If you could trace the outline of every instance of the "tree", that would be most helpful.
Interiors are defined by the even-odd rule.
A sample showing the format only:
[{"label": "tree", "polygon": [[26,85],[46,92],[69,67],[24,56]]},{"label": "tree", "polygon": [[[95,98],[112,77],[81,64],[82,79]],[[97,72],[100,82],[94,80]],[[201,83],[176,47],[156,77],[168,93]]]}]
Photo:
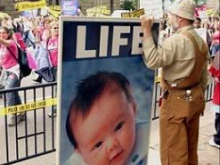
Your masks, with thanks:
[{"label": "tree", "polygon": [[137,9],[138,4],[138,0],[124,0],[120,1],[121,5],[120,5],[122,9],[127,10],[133,10]]}]

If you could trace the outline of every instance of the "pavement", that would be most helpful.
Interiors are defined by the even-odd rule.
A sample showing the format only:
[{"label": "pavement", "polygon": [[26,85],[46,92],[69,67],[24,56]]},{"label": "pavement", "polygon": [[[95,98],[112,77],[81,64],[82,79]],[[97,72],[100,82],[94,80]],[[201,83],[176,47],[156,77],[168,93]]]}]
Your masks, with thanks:
[{"label": "pavement", "polygon": [[[220,165],[220,149],[214,148],[216,147],[211,147],[208,143],[208,141],[212,136],[215,132],[214,127],[214,114],[210,109],[210,103],[209,101],[206,105],[206,109],[204,115],[205,116],[201,116],[200,123],[199,144],[198,151],[199,161],[199,165]],[[151,134],[149,151],[149,155],[148,164],[146,165],[161,165],[160,161],[159,148],[159,120],[153,120],[151,124]],[[55,165],[56,156],[55,152],[49,154],[21,162],[15,164],[19,165]]]}]

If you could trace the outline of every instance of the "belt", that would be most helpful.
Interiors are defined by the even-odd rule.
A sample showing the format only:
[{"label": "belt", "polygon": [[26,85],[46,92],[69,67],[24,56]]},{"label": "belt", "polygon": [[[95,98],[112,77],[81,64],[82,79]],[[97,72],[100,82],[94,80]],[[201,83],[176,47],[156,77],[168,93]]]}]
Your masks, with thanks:
[{"label": "belt", "polygon": [[179,86],[171,87],[169,84],[169,89],[167,90],[188,90],[192,89],[196,87],[201,83],[198,82],[194,84],[186,87],[177,87]]}]

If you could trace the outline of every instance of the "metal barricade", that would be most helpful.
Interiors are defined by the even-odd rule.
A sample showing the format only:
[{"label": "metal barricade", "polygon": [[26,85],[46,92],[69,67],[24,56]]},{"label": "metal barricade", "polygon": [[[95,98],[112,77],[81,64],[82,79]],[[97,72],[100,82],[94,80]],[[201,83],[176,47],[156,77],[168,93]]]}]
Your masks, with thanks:
[{"label": "metal barricade", "polygon": [[[49,118],[46,114],[52,111],[52,108],[55,108],[56,100],[56,82],[34,86],[24,87],[5,90],[1,90],[0,94],[2,98],[0,102],[1,103],[0,112],[0,148],[0,164],[10,164],[18,162],[42,155],[56,151],[55,141],[56,143],[56,118],[53,117]],[[6,94],[14,91],[18,91],[20,96],[22,100],[22,105],[18,105],[10,107],[6,107]],[[17,112],[25,112],[25,120],[18,124],[14,124],[16,125],[12,127],[8,127],[8,123],[12,114]]]}]

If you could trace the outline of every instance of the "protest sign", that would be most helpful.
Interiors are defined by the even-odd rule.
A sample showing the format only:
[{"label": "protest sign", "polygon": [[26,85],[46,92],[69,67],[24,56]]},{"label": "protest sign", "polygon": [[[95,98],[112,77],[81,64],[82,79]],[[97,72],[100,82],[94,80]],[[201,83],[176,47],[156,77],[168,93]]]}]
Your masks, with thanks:
[{"label": "protest sign", "polygon": [[15,8],[17,11],[23,11],[35,9],[46,7],[46,1],[44,0],[14,0]]},{"label": "protest sign", "polygon": [[75,16],[77,16],[78,12],[79,3],[78,0],[61,0],[61,3],[62,15]]},{"label": "protest sign", "polygon": [[144,8],[145,10],[145,14],[148,16],[153,16],[158,19],[161,18],[162,18],[163,14],[162,5],[162,1],[160,0],[140,0],[140,8]]},{"label": "protest sign", "polygon": [[[142,57],[143,47],[142,49],[143,34],[141,30],[140,20],[136,19],[117,19],[66,17],[61,17],[60,42],[59,54],[58,87],[58,117],[58,136],[58,157],[57,164],[73,165],[108,164],[116,164],[127,165],[131,164],[138,165],[146,165],[149,147],[149,139],[151,115],[151,104],[153,95],[154,81],[154,71],[147,68],[144,63]],[[152,28],[155,44],[158,40],[159,22],[156,22]]]}]

